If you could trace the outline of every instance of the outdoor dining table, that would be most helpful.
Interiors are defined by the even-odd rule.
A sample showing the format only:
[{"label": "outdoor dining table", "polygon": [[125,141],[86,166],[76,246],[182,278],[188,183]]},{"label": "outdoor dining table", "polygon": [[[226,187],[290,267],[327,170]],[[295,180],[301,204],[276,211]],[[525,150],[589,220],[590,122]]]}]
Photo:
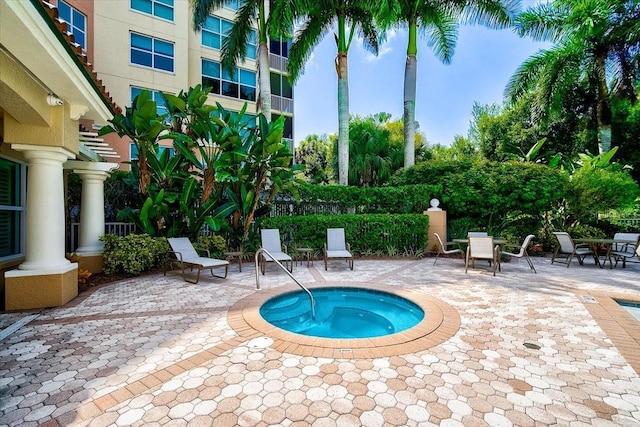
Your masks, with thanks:
[{"label": "outdoor dining table", "polygon": [[[462,238],[460,239],[452,239],[452,242],[459,244],[468,244],[470,239],[466,238]],[[506,244],[507,240],[504,239],[494,238],[493,241],[495,245],[501,246]]]},{"label": "outdoor dining table", "polygon": [[[604,266],[608,260],[610,264],[610,269],[613,269],[613,263],[611,259],[611,250],[614,244],[633,244],[637,242],[630,240],[626,240],[606,238],[584,238],[580,239],[573,239],[574,243],[579,244],[587,244],[591,246],[591,250],[594,252],[594,256],[596,263],[600,268],[604,268]],[[604,258],[602,262],[599,261],[602,256]]]}]

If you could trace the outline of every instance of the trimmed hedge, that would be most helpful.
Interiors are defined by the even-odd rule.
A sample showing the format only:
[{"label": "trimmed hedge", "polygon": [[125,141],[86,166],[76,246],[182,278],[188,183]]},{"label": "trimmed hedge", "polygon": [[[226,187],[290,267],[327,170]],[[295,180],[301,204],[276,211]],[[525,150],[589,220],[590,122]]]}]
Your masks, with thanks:
[{"label": "trimmed hedge", "polygon": [[[300,202],[294,206],[288,206],[289,214],[297,215],[316,214],[338,214],[355,213],[359,214],[386,213],[421,213],[428,208],[430,199],[442,193],[442,186],[438,184],[431,185],[423,184],[392,187],[366,187],[302,184],[299,190]],[[293,203],[290,195],[285,195],[282,200],[275,203]]]},{"label": "trimmed hedge", "polygon": [[427,215],[417,214],[347,214],[343,215],[321,215],[287,216],[264,218],[261,223],[261,228],[276,228],[280,230],[282,242],[291,250],[297,247],[308,247],[319,249],[324,247],[327,228],[344,228],[347,242],[351,244],[352,253],[362,255],[414,255],[422,253],[426,245],[429,219]]},{"label": "trimmed hedge", "polygon": [[123,237],[112,234],[107,234],[100,237],[100,240],[104,242],[104,248],[103,257],[105,274],[124,273],[138,276],[141,272],[157,267],[160,267],[169,249],[169,246],[166,238],[154,238],[146,234],[130,234]]}]

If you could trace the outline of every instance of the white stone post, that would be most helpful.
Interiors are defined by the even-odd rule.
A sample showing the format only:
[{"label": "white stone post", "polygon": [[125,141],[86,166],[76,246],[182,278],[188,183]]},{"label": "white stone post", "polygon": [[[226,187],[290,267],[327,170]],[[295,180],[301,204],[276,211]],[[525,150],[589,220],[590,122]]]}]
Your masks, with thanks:
[{"label": "white stone post", "polygon": [[23,152],[24,156],[28,162],[27,196],[26,211],[26,230],[25,261],[19,266],[19,270],[41,270],[64,269],[71,263],[65,257],[65,222],[63,172],[63,163],[70,158],[76,157],[71,152],[63,148],[20,144],[13,144],[12,148]]},{"label": "white stone post", "polygon": [[105,231],[104,190],[104,182],[108,177],[110,172],[119,166],[113,163],[94,162],[68,161],[65,165],[66,169],[71,169],[80,176],[82,183],[80,214],[79,247],[75,250],[77,254],[83,256],[93,256],[102,254],[105,244],[98,239],[103,235]]}]

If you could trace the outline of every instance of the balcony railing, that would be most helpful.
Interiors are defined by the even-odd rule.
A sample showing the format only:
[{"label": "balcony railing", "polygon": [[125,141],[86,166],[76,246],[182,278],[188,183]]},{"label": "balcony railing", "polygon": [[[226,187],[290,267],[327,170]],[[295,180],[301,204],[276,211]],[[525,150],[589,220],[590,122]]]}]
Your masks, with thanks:
[{"label": "balcony railing", "polygon": [[293,113],[293,100],[288,98],[280,97],[282,96],[272,95],[271,98],[271,106],[272,110],[275,110],[288,113]]},{"label": "balcony railing", "polygon": [[273,54],[269,53],[269,60],[270,68],[275,69],[282,72],[286,72],[287,71],[288,63],[288,58]]}]

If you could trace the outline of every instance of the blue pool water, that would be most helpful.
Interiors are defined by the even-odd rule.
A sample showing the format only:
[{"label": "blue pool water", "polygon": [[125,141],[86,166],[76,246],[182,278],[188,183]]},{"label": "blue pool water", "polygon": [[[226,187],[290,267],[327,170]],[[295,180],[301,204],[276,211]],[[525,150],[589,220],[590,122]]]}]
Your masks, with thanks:
[{"label": "blue pool water", "polygon": [[354,338],[377,337],[396,333],[415,326],[424,318],[425,313],[418,305],[406,299],[390,293],[367,289],[340,287],[330,287],[311,290],[316,302],[316,321],[312,319],[309,296],[303,291],[289,292],[270,299],[264,303],[260,309],[261,316],[271,324],[285,330],[304,335],[328,338]]},{"label": "blue pool water", "polygon": [[640,321],[640,303],[635,302],[621,301],[617,301],[619,305],[623,307],[626,310],[634,317],[639,321]]}]

